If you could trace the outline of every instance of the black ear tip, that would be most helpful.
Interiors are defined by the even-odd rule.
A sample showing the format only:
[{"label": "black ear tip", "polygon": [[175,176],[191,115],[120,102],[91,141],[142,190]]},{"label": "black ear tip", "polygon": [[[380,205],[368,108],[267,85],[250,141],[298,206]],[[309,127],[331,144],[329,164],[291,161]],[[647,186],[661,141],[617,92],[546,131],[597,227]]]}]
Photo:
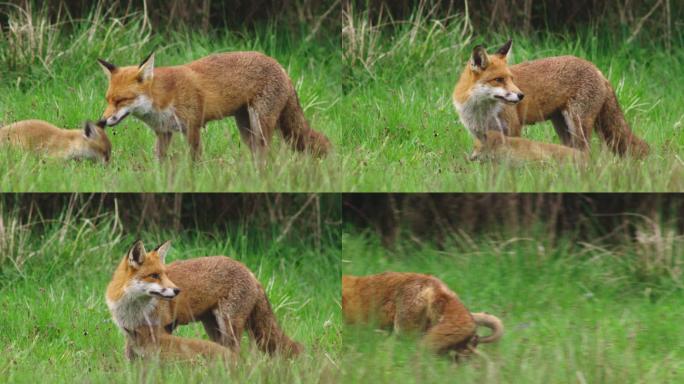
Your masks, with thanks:
[{"label": "black ear tip", "polygon": [[106,127],[106,120],[99,120],[95,125],[101,128],[101,129],[105,129]]}]

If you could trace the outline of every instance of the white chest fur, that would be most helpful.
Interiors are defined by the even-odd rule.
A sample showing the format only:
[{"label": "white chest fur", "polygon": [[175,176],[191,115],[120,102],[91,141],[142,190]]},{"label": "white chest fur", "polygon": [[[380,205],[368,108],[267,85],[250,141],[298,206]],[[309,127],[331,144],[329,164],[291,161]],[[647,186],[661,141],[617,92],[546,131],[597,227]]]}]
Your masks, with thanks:
[{"label": "white chest fur", "polygon": [[145,325],[149,326],[158,324],[156,317],[155,311],[158,303],[158,299],[147,295],[140,295],[124,294],[120,300],[113,302],[107,299],[107,303],[115,323],[123,330],[133,330]]},{"label": "white chest fur", "polygon": [[156,132],[165,133],[182,132],[186,132],[186,126],[177,115],[174,106],[169,106],[163,110],[156,109],[149,98],[142,96],[137,101],[136,108],[132,109],[133,114],[138,118],[142,120]]},{"label": "white chest fur", "polygon": [[472,90],[470,95],[463,104],[454,100],[454,105],[462,122],[472,135],[481,140],[487,130],[496,130],[505,131],[506,128],[498,117],[504,105],[491,97],[486,89],[476,87]]}]

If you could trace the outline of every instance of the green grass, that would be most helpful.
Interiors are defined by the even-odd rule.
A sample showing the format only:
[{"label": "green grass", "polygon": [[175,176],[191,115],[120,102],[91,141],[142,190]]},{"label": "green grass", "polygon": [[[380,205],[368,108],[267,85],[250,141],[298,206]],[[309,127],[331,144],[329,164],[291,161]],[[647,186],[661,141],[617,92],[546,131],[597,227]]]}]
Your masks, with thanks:
[{"label": "green grass", "polygon": [[[412,383],[440,383],[456,381],[460,383],[632,383],[679,382],[684,374],[684,330],[678,326],[683,304],[681,271],[671,275],[665,272],[648,274],[641,263],[645,260],[665,260],[637,245],[617,247],[594,247],[590,244],[579,246],[560,239],[557,245],[551,245],[541,236],[504,240],[474,238],[466,242],[453,242],[440,250],[429,244],[416,245],[399,242],[394,252],[381,247],[377,238],[350,232],[343,236],[343,273],[363,275],[388,271],[424,272],[438,276],[454,291],[471,311],[484,311],[500,316],[507,330],[499,343],[479,345],[478,349],[486,358],[473,358],[457,366],[448,359],[430,355],[419,350],[415,339],[401,338],[371,330],[347,326],[343,333],[344,351],[341,363],[343,382]],[[663,242],[670,245],[673,270],[681,269],[683,240]]]},{"label": "green grass", "polygon": [[[346,112],[342,125],[354,129],[345,129],[339,146],[344,166],[343,190],[348,191],[595,191],[681,191],[684,187],[684,138],[682,134],[684,95],[677,89],[684,79],[682,46],[684,35],[677,35],[671,52],[642,39],[630,44],[625,43],[627,35],[584,29],[576,33],[554,34],[537,31],[529,37],[517,33],[499,34],[465,28],[459,16],[448,21],[430,19],[417,11],[412,19],[399,25],[378,27],[363,20],[362,15],[354,14],[344,22],[348,27],[344,45],[345,63],[343,90],[347,91],[341,106]],[[590,165],[585,169],[557,164],[526,164],[522,165],[470,162],[465,159],[472,149],[472,139],[461,123],[451,101],[454,86],[474,46],[483,43],[491,50],[498,48],[509,36],[513,38],[512,63],[559,55],[575,55],[594,62],[615,87],[621,105],[634,132],[651,145],[651,155],[643,161],[627,160],[615,156],[593,135]],[[559,142],[551,123],[544,123],[525,127],[523,137],[546,142]]]},{"label": "green grass", "polygon": [[[39,11],[33,12],[33,30],[24,18],[14,15],[12,20],[25,28],[18,32],[7,31],[0,41],[0,79],[0,125],[27,119],[42,119],[64,128],[81,128],[84,120],[98,120],[105,108],[106,79],[95,59],[100,56],[120,65],[136,64],[152,51],[156,51],[156,66],[166,66],[182,64],[216,52],[247,50],[256,50],[276,58],[290,75],[296,88],[306,116],[313,128],[326,134],[334,144],[339,142],[340,57],[338,35],[322,31],[309,40],[310,29],[306,26],[294,31],[274,25],[264,25],[248,31],[234,32],[219,30],[206,35],[188,31],[168,31],[151,29],[140,14],[121,19],[106,18],[97,9],[85,20],[50,24]],[[331,191],[341,189],[341,176],[338,155],[334,154],[322,160],[292,151],[277,134],[267,167],[261,170],[254,166],[249,149],[241,141],[233,118],[208,123],[202,134],[203,156],[197,165],[189,161],[189,148],[182,134],[175,135],[172,145],[172,159],[166,164],[159,164],[153,153],[155,134],[143,123],[132,116],[108,132],[113,144],[112,162],[107,166],[88,163],[71,163],[6,149],[0,150],[0,191],[123,191],[127,192],[182,191]],[[33,52],[35,56],[24,55],[17,52]]]},{"label": "green grass", "polygon": [[[320,252],[309,240],[290,236],[276,244],[268,235],[238,229],[225,232],[200,233],[189,231],[179,234],[145,230],[139,235],[150,246],[166,239],[173,239],[173,245],[168,261],[210,255],[228,255],[246,264],[261,282],[265,289],[280,323],[287,334],[305,345],[305,354],[293,360],[268,357],[252,347],[244,335],[241,355],[236,368],[232,370],[208,363],[129,363],[123,356],[124,337],[112,321],[104,299],[105,288],[118,262],[134,239],[111,219],[72,219],[50,224],[43,230],[38,226],[15,226],[11,217],[6,216],[0,255],[0,372],[4,382],[35,382],[36,378],[51,382],[274,382],[331,382],[338,376],[337,363],[341,346],[339,310],[339,238],[336,231],[324,229]],[[177,335],[208,339],[200,324],[179,327]],[[273,228],[276,236],[282,228]]]}]

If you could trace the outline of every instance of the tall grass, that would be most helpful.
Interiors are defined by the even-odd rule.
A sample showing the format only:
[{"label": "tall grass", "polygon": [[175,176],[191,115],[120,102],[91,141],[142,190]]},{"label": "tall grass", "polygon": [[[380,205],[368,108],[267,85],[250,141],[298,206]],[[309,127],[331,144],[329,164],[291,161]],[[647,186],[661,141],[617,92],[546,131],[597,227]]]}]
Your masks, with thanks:
[{"label": "tall grass", "polygon": [[[435,16],[432,8],[425,5],[415,9],[413,15],[405,20],[395,21],[381,14],[373,19],[364,9],[346,8],[342,36],[346,67],[344,81],[345,97],[341,103],[347,111],[344,124],[355,129],[344,131],[341,146],[344,150],[344,191],[675,191],[684,189],[683,166],[684,139],[681,133],[684,99],[676,89],[684,59],[680,49],[669,50],[655,42],[626,43],[627,35],[590,27],[580,27],[576,33],[554,33],[538,30],[524,36],[517,31],[505,33],[474,29],[468,22],[468,14],[455,14],[447,18]],[[513,38],[513,63],[559,55],[575,55],[594,62],[611,82],[633,131],[651,145],[652,153],[646,160],[640,161],[615,157],[594,134],[590,165],[585,168],[554,164],[514,164],[468,162],[465,157],[472,149],[472,139],[460,122],[451,100],[453,88],[474,46],[483,43],[492,51],[509,38]],[[550,123],[526,127],[523,137],[548,142],[559,142]],[[682,36],[676,36],[675,45],[682,41]]]},{"label": "tall grass", "polygon": [[[541,232],[517,239],[480,237],[464,240],[453,239],[440,249],[427,242],[419,245],[403,241],[393,252],[381,247],[378,238],[350,231],[343,238],[343,273],[362,275],[392,270],[433,274],[443,280],[460,298],[471,311],[484,311],[500,316],[506,328],[504,337],[498,343],[481,345],[477,348],[483,355],[455,365],[448,359],[430,355],[419,349],[415,339],[398,337],[361,328],[344,328],[343,382],[377,382],[436,383],[456,380],[463,383],[505,383],[594,382],[609,383],[632,382],[673,382],[684,374],[683,354],[680,347],[684,341],[684,332],[677,326],[682,300],[682,276],[670,274],[682,267],[671,268],[673,262],[681,267],[683,238],[647,235],[656,249],[679,249],[670,260],[648,246],[645,250],[643,239],[620,246],[593,244],[576,244],[561,238],[552,248]],[[644,261],[662,268],[645,280],[641,274]],[[669,233],[663,228],[659,233]]]},{"label": "tall grass", "polygon": [[[252,382],[331,382],[338,376],[340,342],[339,331],[339,234],[328,225],[319,251],[307,241],[293,239],[277,242],[272,240],[283,228],[274,229],[274,233],[259,233],[244,227],[235,227],[227,231],[204,232],[186,231],[181,233],[148,230],[135,234],[112,214],[89,217],[67,209],[57,219],[46,221],[39,218],[19,222],[10,208],[3,212],[0,228],[0,246],[3,252],[0,261],[0,307],[5,309],[0,316],[0,375],[8,382],[34,382],[38,376],[51,382],[208,382],[229,381]],[[221,365],[169,363],[164,365],[127,362],[123,356],[123,337],[111,320],[104,299],[104,290],[116,265],[137,236],[150,245],[169,239],[174,242],[168,261],[210,255],[227,255],[246,264],[264,286],[279,321],[286,333],[305,345],[306,353],[292,361],[265,356],[244,338],[243,350],[236,369],[227,369]],[[207,339],[201,325],[194,324],[179,328],[178,335]]]},{"label": "tall grass", "polygon": [[[329,136],[333,144],[337,144],[340,64],[339,57],[339,37],[323,32],[311,36],[307,26],[297,29],[281,29],[276,23],[264,24],[238,32],[223,30],[200,33],[183,27],[160,29],[153,26],[145,12],[113,14],[104,1],[98,1],[83,19],[73,19],[67,14],[49,15],[46,4],[33,6],[0,5],[0,12],[6,12],[8,24],[0,34],[0,125],[20,120],[38,118],[66,128],[80,128],[83,121],[98,119],[104,110],[107,80],[94,59],[101,57],[120,65],[135,64],[155,50],[158,66],[179,65],[216,52],[247,50],[257,50],[274,57],[282,64],[292,79],[307,117],[313,127]],[[108,166],[86,163],[72,164],[5,148],[0,151],[0,168],[6,170],[0,179],[0,190],[7,191],[326,191],[339,189],[341,169],[337,165],[336,154],[321,161],[293,151],[277,136],[267,166],[262,170],[254,166],[249,149],[241,143],[233,118],[209,123],[201,135],[205,153],[198,164],[190,164],[188,145],[179,134],[173,141],[170,161],[160,164],[153,156],[155,134],[136,118],[129,118],[118,127],[107,130],[113,145],[112,163]]]}]

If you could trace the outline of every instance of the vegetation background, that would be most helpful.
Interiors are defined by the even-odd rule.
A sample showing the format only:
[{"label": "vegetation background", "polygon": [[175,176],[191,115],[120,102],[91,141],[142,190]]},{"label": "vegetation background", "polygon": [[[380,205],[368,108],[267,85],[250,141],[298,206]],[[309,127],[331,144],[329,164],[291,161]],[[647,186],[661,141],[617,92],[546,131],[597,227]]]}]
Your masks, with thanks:
[{"label": "vegetation background", "polygon": [[[408,1],[360,0],[347,2],[343,8],[342,37],[344,63],[342,90],[345,128],[339,146],[345,164],[343,190],[348,191],[430,192],[443,191],[492,192],[497,191],[561,192],[677,191],[684,189],[684,141],[682,130],[684,98],[678,90],[684,64],[684,8],[679,1],[663,0],[569,1],[547,0],[438,1],[430,0]],[[651,155],[643,161],[616,157],[594,136],[590,164],[586,167],[552,164],[479,163],[467,161],[466,156],[472,149],[472,139],[460,122],[451,100],[455,84],[475,45],[483,44],[493,51],[509,38],[513,39],[512,64],[557,55],[575,55],[594,62],[612,84],[632,129],[651,145]],[[559,143],[550,123],[526,127],[522,136],[535,140]]]},{"label": "vegetation background", "polygon": [[[48,382],[183,382],[329,382],[337,380],[341,346],[339,313],[340,269],[340,199],[339,195],[49,195],[22,195],[0,196],[0,372],[4,382],[33,383],[39,378]],[[138,237],[150,247],[169,239],[173,242],[168,262],[207,255],[226,255],[242,262],[255,274],[265,289],[279,322],[287,334],[305,345],[306,352],[294,361],[268,357],[251,346],[245,335],[239,367],[231,370],[207,363],[147,364],[127,362],[123,355],[124,338],[113,322],[104,300],[105,289],[118,262]],[[208,339],[201,325],[194,324],[178,328],[179,335]]]},{"label": "vegetation background", "polygon": [[449,359],[427,354],[418,349],[415,338],[404,338],[360,327],[343,327],[342,382],[413,383],[442,383],[456,380],[460,383],[678,383],[684,375],[684,330],[678,326],[682,314],[684,282],[684,231],[681,212],[684,197],[680,195],[567,195],[539,194],[420,195],[345,195],[342,273],[362,275],[391,271],[419,272],[432,274],[443,280],[472,312],[485,311],[501,317],[507,331],[498,343],[481,345],[477,349],[485,355],[455,366]]},{"label": "vegetation background", "polygon": [[[43,1],[21,0],[0,3],[0,125],[31,118],[43,119],[62,127],[81,128],[84,120],[97,120],[104,110],[107,81],[95,58],[105,58],[119,65],[137,64],[152,51],[156,51],[156,66],[183,64],[215,52],[249,50],[259,51],[278,59],[292,79],[309,122],[337,144],[340,130],[338,125],[341,70],[339,0],[309,2],[245,1]],[[323,191],[340,190],[342,172],[335,154],[321,161],[292,151],[277,138],[267,167],[259,172],[254,166],[249,149],[242,145],[233,118],[208,124],[202,135],[204,153],[200,164],[189,163],[188,148],[181,135],[175,135],[172,160],[161,165],[153,156],[154,133],[140,121],[132,117],[108,132],[113,144],[112,162],[108,166],[86,163],[66,163],[6,149],[0,150],[0,190],[9,191],[191,192],[232,191]]]}]

